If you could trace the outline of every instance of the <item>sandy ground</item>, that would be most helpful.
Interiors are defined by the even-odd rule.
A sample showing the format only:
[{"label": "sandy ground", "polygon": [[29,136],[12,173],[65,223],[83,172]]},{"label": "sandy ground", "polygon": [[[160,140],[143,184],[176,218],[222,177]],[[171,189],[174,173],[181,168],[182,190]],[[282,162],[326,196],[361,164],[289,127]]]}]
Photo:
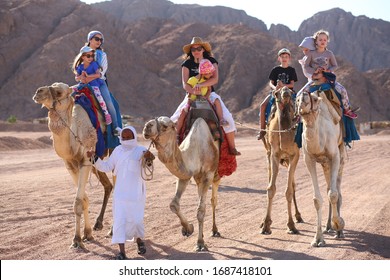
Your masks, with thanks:
[{"label": "sandy ground", "polygon": [[[194,251],[197,235],[196,209],[197,205],[197,191],[194,185],[189,185],[180,203],[185,214],[195,227],[195,233],[189,237],[182,237],[178,218],[168,208],[175,191],[174,178],[157,159],[155,163],[154,179],[147,184],[147,201],[145,219],[147,253],[142,256],[137,255],[135,243],[126,243],[127,256],[132,259],[219,260],[249,259],[304,260],[324,259],[331,260],[373,260],[390,258],[390,135],[363,136],[361,141],[355,142],[352,150],[348,150],[348,158],[345,166],[342,187],[343,198],[342,215],[345,221],[345,239],[336,240],[329,234],[325,235],[327,246],[323,248],[312,248],[310,244],[314,235],[316,216],[312,198],[311,181],[303,161],[302,154],[296,173],[298,207],[305,222],[296,225],[300,233],[294,236],[286,233],[287,214],[284,193],[286,182],[286,169],[282,167],[277,182],[277,193],[274,200],[272,219],[272,235],[261,235],[259,227],[266,211],[267,168],[264,148],[251,132],[238,134],[237,145],[243,156],[238,157],[238,170],[232,175],[223,179],[219,191],[217,215],[217,224],[222,237],[218,238],[211,237],[211,208],[209,199],[205,221],[205,241],[210,251],[198,253]],[[112,221],[111,199],[106,213],[103,230],[94,232],[95,240],[86,244],[86,250],[70,249],[74,227],[73,203],[75,188],[62,162],[51,147],[47,128],[37,129],[28,125],[17,132],[0,126],[0,215],[2,226],[0,230],[0,259],[5,260],[41,260],[52,259],[69,260],[78,259],[89,260],[112,259],[117,252],[117,248],[106,235]],[[90,214],[93,224],[99,211],[103,195],[102,187],[93,176],[87,188],[90,198]],[[321,171],[322,196],[326,199],[326,188]],[[328,207],[326,202],[323,211],[327,218]],[[145,147],[150,143],[141,140]]]}]

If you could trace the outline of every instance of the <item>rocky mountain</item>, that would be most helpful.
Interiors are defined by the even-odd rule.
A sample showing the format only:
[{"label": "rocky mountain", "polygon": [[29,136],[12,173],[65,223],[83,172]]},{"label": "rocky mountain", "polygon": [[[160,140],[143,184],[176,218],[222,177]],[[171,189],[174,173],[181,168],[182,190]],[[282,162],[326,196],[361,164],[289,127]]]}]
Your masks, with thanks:
[{"label": "rocky mountain", "polygon": [[[84,43],[89,30],[101,30],[105,36],[104,47],[109,57],[108,79],[110,88],[120,103],[122,113],[147,118],[163,115],[171,115],[184,95],[181,85],[180,64],[182,60],[182,46],[190,42],[193,36],[199,36],[211,42],[215,56],[220,63],[220,81],[216,89],[238,121],[257,122],[260,101],[268,92],[268,74],[277,63],[276,52],[283,47],[289,47],[293,54],[292,66],[296,68],[299,80],[297,89],[306,82],[297,60],[303,56],[297,45],[303,37],[321,28],[329,29],[334,36],[331,48],[337,56],[340,67],[337,71],[339,81],[347,87],[352,104],[362,106],[358,121],[375,120],[385,120],[390,118],[390,104],[385,98],[390,86],[388,76],[390,71],[388,62],[390,50],[385,45],[390,36],[386,35],[390,23],[362,17],[355,17],[339,9],[322,12],[304,21],[298,31],[294,32],[282,25],[273,25],[268,31],[262,21],[248,16],[244,12],[224,7],[204,7],[196,5],[177,5],[165,0],[115,0],[91,5],[87,5],[77,0],[60,1],[50,0],[8,0],[0,2],[0,119],[7,119],[11,114],[22,120],[46,116],[47,112],[32,102],[31,98],[38,87],[60,81],[70,84],[76,83],[69,66]],[[347,21],[360,23],[345,30],[328,24],[338,21],[343,14]],[[384,37],[379,38],[364,32],[368,29],[357,25],[375,26],[376,33]],[[354,60],[348,56],[352,50],[356,53]],[[344,44],[346,55],[342,54],[340,46]],[[367,54],[365,59],[360,59],[359,53]],[[341,42],[345,36],[348,45]],[[347,32],[343,38],[340,32]]]}]

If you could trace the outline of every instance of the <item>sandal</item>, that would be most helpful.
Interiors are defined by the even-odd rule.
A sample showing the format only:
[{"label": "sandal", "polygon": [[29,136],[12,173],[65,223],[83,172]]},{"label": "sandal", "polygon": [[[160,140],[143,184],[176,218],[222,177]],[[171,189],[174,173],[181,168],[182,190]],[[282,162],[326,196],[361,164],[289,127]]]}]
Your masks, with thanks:
[{"label": "sandal", "polygon": [[118,260],[126,260],[127,259],[125,254],[121,252],[117,255],[116,255],[115,259]]},{"label": "sandal", "polygon": [[137,246],[138,248],[137,253],[140,255],[142,255],[146,253],[146,247],[144,242],[142,241],[138,242],[137,241]]}]

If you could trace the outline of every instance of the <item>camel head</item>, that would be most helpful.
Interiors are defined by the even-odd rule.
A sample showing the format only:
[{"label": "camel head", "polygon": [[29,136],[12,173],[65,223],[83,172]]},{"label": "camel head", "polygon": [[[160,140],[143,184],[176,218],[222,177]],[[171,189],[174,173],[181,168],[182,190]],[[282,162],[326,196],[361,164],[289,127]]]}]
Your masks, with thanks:
[{"label": "camel head", "polygon": [[176,141],[176,132],[175,125],[172,120],[168,117],[164,116],[160,116],[162,117],[156,118],[151,120],[146,123],[143,129],[143,135],[144,139],[149,140],[155,141],[159,139],[160,140],[167,137],[170,138],[170,137],[174,137],[174,141]]},{"label": "camel head", "polygon": [[58,106],[57,103],[61,105],[61,101],[67,99],[70,95],[72,93],[72,89],[66,84],[62,83],[54,83],[50,86],[46,86],[38,88],[35,93],[33,97],[34,102],[42,105],[42,108],[45,107],[50,110],[51,109],[52,109],[56,106]]},{"label": "camel head", "polygon": [[275,94],[279,102],[280,102],[284,105],[286,105],[290,103],[292,99],[292,90],[291,90],[286,86],[283,87],[275,92]]},{"label": "camel head", "polygon": [[316,92],[311,93],[303,91],[297,98],[296,103],[298,113],[302,116],[308,114],[312,112],[317,112],[319,108],[321,100],[321,99],[316,93]]}]

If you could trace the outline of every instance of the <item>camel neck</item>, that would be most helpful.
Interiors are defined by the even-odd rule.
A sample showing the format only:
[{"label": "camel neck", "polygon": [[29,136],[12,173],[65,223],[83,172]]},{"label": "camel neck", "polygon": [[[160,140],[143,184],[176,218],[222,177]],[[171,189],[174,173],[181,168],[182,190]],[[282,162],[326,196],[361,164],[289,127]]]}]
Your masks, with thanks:
[{"label": "camel neck", "polygon": [[[173,175],[181,179],[188,179],[192,176],[185,167],[183,163],[183,159],[181,151],[175,141],[166,141],[166,144],[164,145],[161,144],[162,141],[158,141],[156,147],[158,153],[158,157],[160,160],[167,168]],[[174,136],[172,139],[176,139]]]}]

